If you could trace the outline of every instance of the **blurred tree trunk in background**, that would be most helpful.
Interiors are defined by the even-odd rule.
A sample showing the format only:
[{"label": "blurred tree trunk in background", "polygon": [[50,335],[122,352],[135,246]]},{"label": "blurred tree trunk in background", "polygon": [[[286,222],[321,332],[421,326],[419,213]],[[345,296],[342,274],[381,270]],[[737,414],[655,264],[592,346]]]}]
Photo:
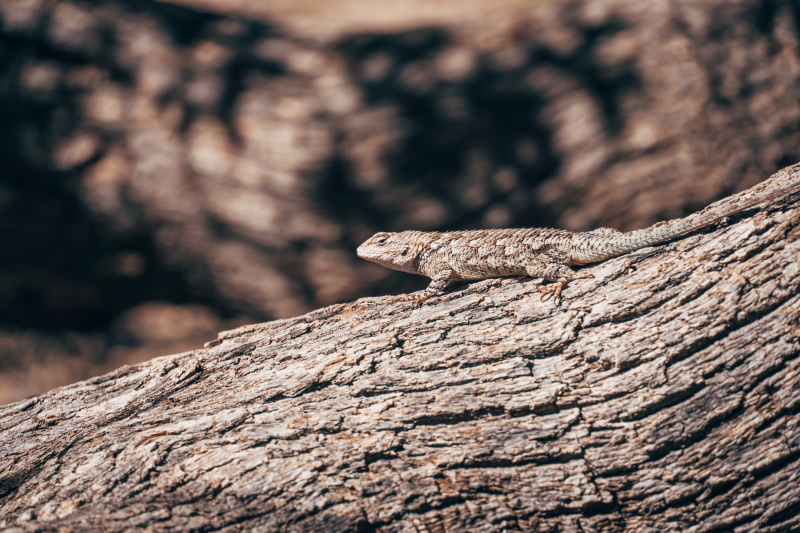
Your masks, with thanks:
[{"label": "blurred tree trunk in background", "polygon": [[[800,321],[800,194],[768,210],[739,217],[718,229],[587,268],[595,277],[570,283],[561,307],[540,300],[537,281],[491,280],[458,287],[422,306],[380,298],[329,307],[296,318],[245,327],[223,334],[205,349],[157,359],[0,408],[0,528],[23,531],[163,530],[290,531],[788,531],[800,528],[800,425]],[[800,164],[778,178],[799,179]]]},{"label": "blurred tree trunk in background", "polygon": [[[484,16],[453,14],[432,25],[425,6],[398,31],[387,31],[381,5],[359,7],[360,25],[306,23],[304,32],[290,23],[253,20],[151,1],[103,2],[20,0],[0,3],[0,161],[4,169],[0,184],[0,372],[18,369],[59,350],[92,362],[135,360],[151,332],[131,326],[130,317],[156,308],[183,315],[187,304],[206,306],[205,319],[186,327],[192,340],[242,313],[257,319],[293,316],[323,305],[360,296],[417,289],[424,281],[381,269],[356,258],[354,247],[377,230],[551,225],[581,230],[601,226],[630,229],[684,214],[749,185],[800,157],[800,8],[795,1],[681,2],[637,1],[503,2]],[[255,8],[203,1],[204,9]],[[64,341],[60,331],[79,329],[80,342]],[[47,350],[23,349],[38,334]],[[370,8],[379,24],[370,30]]]}]

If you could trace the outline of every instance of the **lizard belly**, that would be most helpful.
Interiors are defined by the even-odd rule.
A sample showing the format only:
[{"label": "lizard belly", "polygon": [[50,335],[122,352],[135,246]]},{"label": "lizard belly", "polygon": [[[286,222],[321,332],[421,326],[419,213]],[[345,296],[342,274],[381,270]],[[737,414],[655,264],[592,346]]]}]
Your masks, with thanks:
[{"label": "lizard belly", "polygon": [[475,280],[499,277],[526,275],[526,270],[522,260],[529,247],[516,233],[529,230],[497,230],[498,235],[487,239],[487,234],[494,233],[483,231],[468,231],[444,235],[449,239],[437,252],[445,264],[462,280]]},{"label": "lizard belly", "polygon": [[500,264],[489,264],[492,262],[472,263],[467,262],[454,269],[459,278],[465,280],[475,280],[499,277],[511,276],[526,275],[526,271],[524,267],[520,265]]}]

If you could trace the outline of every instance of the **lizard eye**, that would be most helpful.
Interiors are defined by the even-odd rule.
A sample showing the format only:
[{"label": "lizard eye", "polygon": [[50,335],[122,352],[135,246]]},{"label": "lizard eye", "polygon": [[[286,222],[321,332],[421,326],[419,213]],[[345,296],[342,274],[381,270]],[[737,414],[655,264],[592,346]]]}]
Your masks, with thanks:
[{"label": "lizard eye", "polygon": [[377,238],[375,242],[376,245],[382,246],[386,244],[387,242],[387,237],[383,236],[382,236],[378,238]]}]

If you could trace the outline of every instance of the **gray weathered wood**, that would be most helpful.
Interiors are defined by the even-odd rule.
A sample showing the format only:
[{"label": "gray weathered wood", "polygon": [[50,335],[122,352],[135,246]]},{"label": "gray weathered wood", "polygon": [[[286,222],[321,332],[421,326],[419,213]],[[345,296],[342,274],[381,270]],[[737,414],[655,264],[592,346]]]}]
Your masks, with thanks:
[{"label": "gray weathered wood", "polygon": [[[0,528],[97,530],[101,529],[355,531],[782,531],[800,528],[800,339],[800,199],[797,195],[760,212],[749,213],[712,230],[590,267],[595,277],[570,284],[561,308],[540,300],[537,281],[491,280],[456,287],[422,306],[379,298],[325,308],[300,317],[226,331],[206,349],[156,359],[0,408]],[[776,181],[800,176],[800,165],[778,173]]]}]

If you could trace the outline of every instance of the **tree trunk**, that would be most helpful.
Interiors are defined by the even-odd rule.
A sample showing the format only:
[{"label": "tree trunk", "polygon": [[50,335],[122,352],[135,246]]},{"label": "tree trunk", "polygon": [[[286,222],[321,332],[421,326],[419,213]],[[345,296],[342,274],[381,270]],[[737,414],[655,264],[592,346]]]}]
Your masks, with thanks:
[{"label": "tree trunk", "polygon": [[[800,427],[797,414],[800,409],[800,200],[796,194],[761,211],[745,213],[715,229],[588,267],[594,277],[569,284],[561,307],[540,300],[538,280],[490,280],[458,286],[420,306],[378,298],[324,308],[307,315],[228,331],[202,350],[159,358],[0,408],[0,527],[29,531],[149,528],[153,530],[372,531],[783,531],[800,528]],[[800,178],[800,164],[776,174],[777,181]]]}]

